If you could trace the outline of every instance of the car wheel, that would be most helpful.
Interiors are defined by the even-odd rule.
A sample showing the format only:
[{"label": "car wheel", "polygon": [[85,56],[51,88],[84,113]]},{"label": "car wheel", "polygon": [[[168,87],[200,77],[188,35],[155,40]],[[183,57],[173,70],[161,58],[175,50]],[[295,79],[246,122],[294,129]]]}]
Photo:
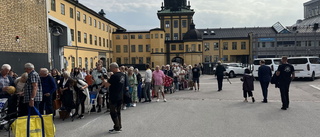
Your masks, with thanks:
[{"label": "car wheel", "polygon": [[229,74],[229,78],[231,78],[235,77],[235,75],[233,71],[232,70]]},{"label": "car wheel", "polygon": [[311,78],[310,76],[310,81],[314,81],[315,79],[315,72],[313,72]]}]

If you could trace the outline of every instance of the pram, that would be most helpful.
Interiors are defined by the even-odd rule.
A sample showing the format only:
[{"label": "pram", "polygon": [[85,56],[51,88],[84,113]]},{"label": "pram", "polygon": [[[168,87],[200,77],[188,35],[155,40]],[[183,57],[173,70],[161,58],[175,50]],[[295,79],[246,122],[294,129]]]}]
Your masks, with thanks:
[{"label": "pram", "polygon": [[9,131],[10,125],[13,123],[14,119],[10,119],[10,115],[11,115],[13,114],[8,114],[8,98],[1,98],[0,101],[0,130],[4,129],[5,130]]}]

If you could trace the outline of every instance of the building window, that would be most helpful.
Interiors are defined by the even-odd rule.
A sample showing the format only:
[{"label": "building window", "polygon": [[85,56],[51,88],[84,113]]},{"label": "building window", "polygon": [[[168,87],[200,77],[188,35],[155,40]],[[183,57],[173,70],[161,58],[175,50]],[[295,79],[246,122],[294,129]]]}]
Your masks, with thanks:
[{"label": "building window", "polygon": [[94,36],[94,42],[96,46],[97,44],[97,36]]},{"label": "building window", "polygon": [[174,28],[178,28],[178,20],[174,20]]},{"label": "building window", "polygon": [[120,45],[116,45],[116,53],[120,53],[121,52],[121,48]]},{"label": "building window", "polygon": [[228,55],[224,55],[223,58],[224,61],[228,61]]},{"label": "building window", "polygon": [[174,33],[174,40],[178,40],[178,33]]},{"label": "building window", "polygon": [[165,40],[170,40],[170,33],[166,33],[165,36]]},{"label": "building window", "polygon": [[296,46],[301,47],[301,41],[297,41],[296,44]]},{"label": "building window", "polygon": [[98,28],[101,29],[101,23],[102,22],[98,21]]},{"label": "building window", "polygon": [[88,58],[85,58],[85,69],[88,70]]},{"label": "building window", "polygon": [[101,37],[99,37],[99,46],[101,46]]},{"label": "building window", "polygon": [[73,8],[70,8],[70,18],[73,18],[74,17]]},{"label": "building window", "polygon": [[102,42],[103,40],[103,47],[105,47],[105,38],[103,38]]},{"label": "building window", "polygon": [[214,45],[214,50],[219,50],[219,43],[215,42]]},{"label": "building window", "polygon": [[51,9],[52,11],[56,11],[56,1],[55,0],[51,0]]},{"label": "building window", "polygon": [[89,37],[89,41],[92,46],[92,34],[90,34]]},{"label": "building window", "polygon": [[237,42],[232,42],[232,50],[237,50]]},{"label": "building window", "polygon": [[170,27],[170,21],[165,21],[165,27],[168,28]]},{"label": "building window", "polygon": [[112,40],[108,41],[110,42],[110,48],[112,48]]},{"label": "building window", "polygon": [[78,31],[78,42],[81,42],[81,31]]},{"label": "building window", "polygon": [[103,22],[102,24],[102,28],[103,32],[105,30],[105,26]]},{"label": "building window", "polygon": [[262,47],[266,47],[266,43],[264,42],[262,42]]},{"label": "building window", "polygon": [[128,46],[126,45],[124,45],[123,50],[124,48],[124,53],[127,53],[128,51]]},{"label": "building window", "polygon": [[162,47],[161,49],[161,53],[165,52],[164,51]]},{"label": "building window", "polygon": [[176,50],[176,45],[171,45],[171,50]]},{"label": "building window", "polygon": [[94,65],[93,59],[94,58],[90,58],[90,65],[93,70],[93,63]]},{"label": "building window", "polygon": [[139,57],[139,64],[143,64],[143,57]]},{"label": "building window", "polygon": [[74,31],[75,30],[71,29],[71,40],[74,41]]},{"label": "building window", "polygon": [[312,42],[310,41],[308,41],[308,46],[312,46]]},{"label": "building window", "polygon": [[120,35],[116,35],[116,39],[120,39]]},{"label": "building window", "polygon": [[80,13],[81,12],[77,11],[77,20],[80,21]]},{"label": "building window", "polygon": [[130,35],[131,39],[135,39],[135,35],[131,35],[131,37]]},{"label": "building window", "polygon": [[83,22],[86,23],[87,22],[86,18],[86,14],[83,14]]},{"label": "building window", "polygon": [[143,39],[143,36],[142,35],[138,35],[138,39]]},{"label": "building window", "polygon": [[95,18],[93,21],[94,27],[97,27],[96,20]]},{"label": "building window", "polygon": [[121,64],[121,58],[116,58],[116,60],[117,64]]},{"label": "building window", "polygon": [[163,38],[163,34],[160,34],[161,38],[162,40]]},{"label": "building window", "polygon": [[196,44],[192,44],[191,47],[192,45],[191,50],[193,52],[197,51],[196,50]]},{"label": "building window", "polygon": [[[246,50],[246,42],[241,42],[241,48],[242,50]],[[272,41],[272,43],[273,43],[273,42]]]},{"label": "building window", "polygon": [[198,51],[201,52],[201,44],[198,44]]},{"label": "building window", "polygon": [[204,51],[209,51],[210,49],[210,43],[206,42],[204,44]]},{"label": "building window", "polygon": [[159,48],[156,48],[155,52],[158,53],[159,53]]},{"label": "building window", "polygon": [[143,52],[143,45],[138,45],[138,48],[139,52]]},{"label": "building window", "polygon": [[184,50],[184,45],[183,44],[179,44],[179,50]]},{"label": "building window", "polygon": [[127,39],[128,37],[128,35],[123,35],[123,39]]},{"label": "building window", "polygon": [[106,26],[106,31],[107,33],[109,28],[107,24]]},{"label": "building window", "polygon": [[151,34],[151,39],[153,39],[153,34]]},{"label": "building window", "polygon": [[150,45],[146,45],[146,52],[150,52],[151,50],[150,49]]},{"label": "building window", "polygon": [[109,46],[109,40],[107,38],[106,42],[108,48]]},{"label": "building window", "polygon": [[186,52],[190,52],[192,50],[190,50],[188,45],[186,45]]},{"label": "building window", "polygon": [[156,40],[159,36],[158,32],[156,35],[155,33],[155,35]]},{"label": "building window", "polygon": [[131,60],[131,64],[136,64],[136,57],[132,57]]},{"label": "building window", "polygon": [[[275,46],[275,42],[271,42],[271,47],[274,47]],[[301,47],[301,42],[300,45]]]},{"label": "building window", "polygon": [[82,59],[83,58],[79,57],[79,64],[78,66],[81,70],[82,66]]},{"label": "building window", "polygon": [[131,45],[131,52],[136,52],[136,50],[135,45]]},{"label": "building window", "polygon": [[84,33],[84,43],[87,44],[87,33]]},{"label": "building window", "polygon": [[224,50],[228,50],[228,42],[224,42],[223,44],[223,48]]},{"label": "building window", "polygon": [[75,57],[71,57],[71,67],[74,68],[75,68]]},{"label": "building window", "polygon": [[187,20],[182,20],[182,28],[186,28],[187,26]]},{"label": "building window", "polygon": [[129,60],[128,57],[125,57],[124,60],[124,64],[129,64]]},{"label": "building window", "polygon": [[65,15],[65,5],[61,3],[61,14],[64,15]]},{"label": "building window", "polygon": [[92,19],[93,18],[89,17],[89,25],[92,26]]},{"label": "building window", "polygon": [[146,63],[149,64],[151,63],[151,58],[149,57],[146,58]]},{"label": "building window", "polygon": [[145,35],[146,39],[150,39],[150,34],[147,34]]}]

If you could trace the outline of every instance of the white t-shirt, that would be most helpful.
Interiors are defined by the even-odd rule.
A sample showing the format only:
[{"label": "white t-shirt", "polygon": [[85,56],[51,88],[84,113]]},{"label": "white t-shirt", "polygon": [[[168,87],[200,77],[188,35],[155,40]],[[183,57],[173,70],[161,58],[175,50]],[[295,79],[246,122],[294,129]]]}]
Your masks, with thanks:
[{"label": "white t-shirt", "polygon": [[149,68],[147,71],[146,69],[145,78],[145,82],[151,82],[152,78],[152,72]]}]

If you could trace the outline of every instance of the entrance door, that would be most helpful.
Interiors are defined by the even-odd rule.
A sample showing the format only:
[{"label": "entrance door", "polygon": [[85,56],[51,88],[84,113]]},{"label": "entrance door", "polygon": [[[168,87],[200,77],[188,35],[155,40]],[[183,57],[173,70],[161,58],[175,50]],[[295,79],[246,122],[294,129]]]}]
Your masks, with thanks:
[{"label": "entrance door", "polygon": [[174,64],[179,64],[183,65],[184,63],[184,59],[180,57],[176,57],[172,59],[171,63]]}]

